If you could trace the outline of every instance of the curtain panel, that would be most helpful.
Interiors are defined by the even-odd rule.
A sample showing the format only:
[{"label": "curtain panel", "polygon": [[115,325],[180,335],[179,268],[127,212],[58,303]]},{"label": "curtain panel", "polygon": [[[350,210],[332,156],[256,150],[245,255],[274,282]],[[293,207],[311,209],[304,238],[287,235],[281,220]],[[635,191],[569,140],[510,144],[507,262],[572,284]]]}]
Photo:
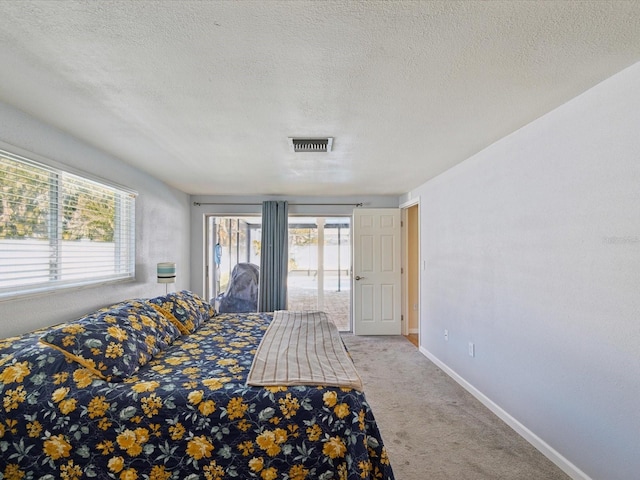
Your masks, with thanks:
[{"label": "curtain panel", "polygon": [[261,246],[260,279],[258,307],[258,311],[265,312],[272,312],[278,310],[287,310],[287,281],[288,259],[288,203],[284,201],[265,201],[262,205],[262,227]]}]

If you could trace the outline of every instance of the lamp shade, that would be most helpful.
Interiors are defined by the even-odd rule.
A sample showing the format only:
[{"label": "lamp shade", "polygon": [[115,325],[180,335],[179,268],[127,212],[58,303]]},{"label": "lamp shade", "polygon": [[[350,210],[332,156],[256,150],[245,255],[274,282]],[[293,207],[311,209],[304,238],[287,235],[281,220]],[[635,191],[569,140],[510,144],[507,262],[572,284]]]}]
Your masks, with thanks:
[{"label": "lamp shade", "polygon": [[172,262],[162,262],[157,264],[157,283],[175,283],[176,277],[176,263]]}]

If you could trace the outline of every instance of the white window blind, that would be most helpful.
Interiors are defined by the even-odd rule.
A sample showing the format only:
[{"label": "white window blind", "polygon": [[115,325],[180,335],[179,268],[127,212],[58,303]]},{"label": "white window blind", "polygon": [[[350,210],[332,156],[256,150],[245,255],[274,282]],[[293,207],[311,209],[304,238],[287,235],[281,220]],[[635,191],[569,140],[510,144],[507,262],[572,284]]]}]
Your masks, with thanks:
[{"label": "white window blind", "polygon": [[0,298],[66,287],[130,278],[135,275],[135,193],[0,150]]}]

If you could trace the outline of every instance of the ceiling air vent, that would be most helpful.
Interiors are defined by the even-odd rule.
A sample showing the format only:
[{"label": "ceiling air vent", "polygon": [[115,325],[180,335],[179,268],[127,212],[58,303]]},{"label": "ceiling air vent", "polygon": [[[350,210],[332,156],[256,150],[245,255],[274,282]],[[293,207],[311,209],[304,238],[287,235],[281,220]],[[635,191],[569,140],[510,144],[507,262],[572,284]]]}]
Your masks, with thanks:
[{"label": "ceiling air vent", "polygon": [[327,152],[331,151],[333,139],[332,137],[316,138],[295,138],[289,137],[289,143],[293,152]]}]

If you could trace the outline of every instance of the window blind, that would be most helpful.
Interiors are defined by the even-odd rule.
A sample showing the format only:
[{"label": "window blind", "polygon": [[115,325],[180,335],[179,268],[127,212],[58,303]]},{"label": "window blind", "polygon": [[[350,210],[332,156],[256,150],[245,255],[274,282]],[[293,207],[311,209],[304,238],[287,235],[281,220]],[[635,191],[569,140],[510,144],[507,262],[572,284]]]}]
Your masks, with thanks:
[{"label": "window blind", "polygon": [[135,194],[130,191],[7,152],[0,150],[0,298],[66,287],[130,278],[135,275]]}]

